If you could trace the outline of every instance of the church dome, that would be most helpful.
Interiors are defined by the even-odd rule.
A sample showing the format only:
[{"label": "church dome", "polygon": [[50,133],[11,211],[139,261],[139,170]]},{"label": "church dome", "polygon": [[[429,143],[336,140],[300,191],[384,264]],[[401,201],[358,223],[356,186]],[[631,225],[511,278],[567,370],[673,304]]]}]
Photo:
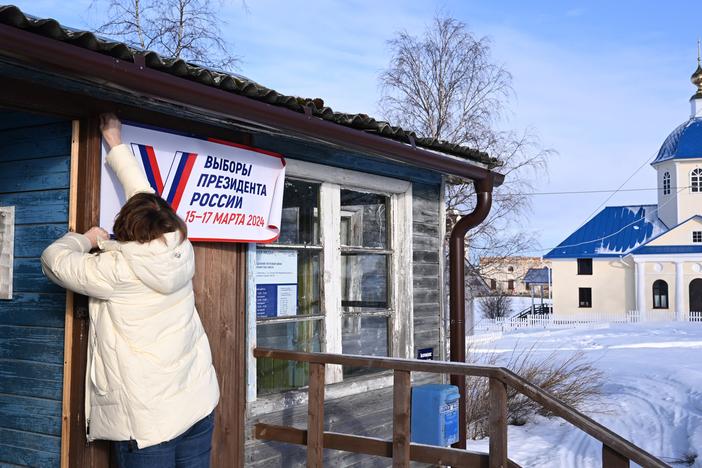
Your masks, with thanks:
[{"label": "church dome", "polygon": [[652,164],[674,159],[683,159],[702,158],[702,117],[694,117],[676,128],[665,140]]},{"label": "church dome", "polygon": [[690,80],[697,89],[695,94],[690,98],[691,108],[691,116],[689,120],[676,128],[665,140],[652,164],[675,159],[685,159],[702,158],[702,57],[700,51],[700,42],[698,39],[698,50],[697,67],[690,78]]}]

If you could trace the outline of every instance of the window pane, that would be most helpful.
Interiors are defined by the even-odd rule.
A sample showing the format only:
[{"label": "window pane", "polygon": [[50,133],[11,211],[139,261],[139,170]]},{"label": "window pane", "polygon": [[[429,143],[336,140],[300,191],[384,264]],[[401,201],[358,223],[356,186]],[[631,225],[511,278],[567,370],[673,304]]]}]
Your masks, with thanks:
[{"label": "window pane", "polygon": [[578,259],[577,261],[578,275],[592,275],[592,269],[593,271],[592,263],[592,259]]},{"label": "window pane", "polygon": [[382,254],[366,254],[342,253],[341,258],[342,279],[341,283],[342,293],[342,307],[388,308],[388,289],[387,285],[388,255]]},{"label": "window pane", "polygon": [[285,183],[281,224],[281,232],[277,244],[308,244],[319,245],[319,184],[287,179]]},{"label": "window pane", "polygon": [[[321,319],[312,321],[279,323],[273,322],[258,322],[257,327],[257,347],[264,347],[309,352],[320,352],[320,339]],[[266,358],[258,358],[257,363],[257,390],[259,395],[287,390],[304,386],[308,384],[308,367],[307,363],[277,360]]]},{"label": "window pane", "polygon": [[591,288],[579,288],[579,307],[584,308],[590,308],[592,303],[592,295]]},{"label": "window pane", "polygon": [[[342,350],[343,354],[348,354],[378,356],[388,356],[388,318],[385,316],[364,316],[360,315],[352,316],[347,315],[343,318],[342,341]],[[344,377],[364,374],[381,371],[381,369],[373,369],[359,368],[344,366]]]},{"label": "window pane", "polygon": [[[293,315],[316,315],[321,314],[320,294],[320,251],[303,249],[296,250],[288,249],[257,249],[256,296],[257,319],[268,319]],[[279,270],[292,269],[289,265],[291,261],[297,268],[289,275],[281,275]],[[290,294],[296,295],[296,306],[292,307],[287,302]]]},{"label": "window pane", "polygon": [[341,202],[341,244],[347,246],[375,248],[388,248],[387,217],[387,209],[388,197],[382,195],[345,190],[340,190]]}]

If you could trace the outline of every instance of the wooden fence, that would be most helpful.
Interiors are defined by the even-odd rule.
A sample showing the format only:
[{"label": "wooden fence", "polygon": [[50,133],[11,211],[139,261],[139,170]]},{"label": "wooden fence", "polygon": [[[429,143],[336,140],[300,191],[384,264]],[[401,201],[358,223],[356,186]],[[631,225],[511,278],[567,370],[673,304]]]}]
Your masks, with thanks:
[{"label": "wooden fence", "polygon": [[[305,352],[258,348],[253,351],[256,358],[266,358],[309,363],[308,412],[307,429],[258,423],[255,427],[256,439],[307,445],[307,466],[313,468],[323,467],[323,448],[393,458],[393,467],[409,467],[410,461],[459,467],[503,468],[519,466],[508,459],[507,434],[507,392],[508,386],[543,406],[546,411],[567,421],[602,443],[602,466],[606,468],[628,468],[630,460],[647,468],[668,467],[665,463],[580,412],[557,399],[547,392],[505,368],[458,363]],[[411,372],[422,372],[488,378],[489,382],[490,401],[489,428],[489,453],[485,454],[459,449],[410,443]],[[324,377],[327,364],[392,370],[394,374],[393,405],[393,439],[389,440],[324,431]]]},{"label": "wooden fence", "polygon": [[[531,315],[524,317],[518,317],[480,320],[474,327],[472,331],[478,341],[480,336],[487,334],[503,333],[523,329],[560,329],[583,328],[598,328],[604,324],[615,323],[647,323],[672,322],[676,320],[675,312],[667,310],[648,311],[644,313],[635,310],[624,313],[616,313],[597,311],[590,311],[567,316],[554,314],[538,315]],[[702,324],[702,312],[693,311],[683,313],[679,321],[684,322],[698,323]]]}]

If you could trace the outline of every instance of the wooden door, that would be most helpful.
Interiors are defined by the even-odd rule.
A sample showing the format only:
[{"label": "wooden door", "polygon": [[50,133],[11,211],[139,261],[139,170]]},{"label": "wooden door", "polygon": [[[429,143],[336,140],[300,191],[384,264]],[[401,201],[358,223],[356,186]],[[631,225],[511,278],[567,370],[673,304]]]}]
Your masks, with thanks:
[{"label": "wooden door", "polygon": [[246,355],[245,340],[245,267],[246,249],[245,244],[227,243],[199,243],[195,245],[196,265],[196,274],[194,282],[196,305],[211,346],[214,364],[219,382],[221,397],[217,408],[213,441],[212,468],[243,466],[245,405],[245,389],[246,385],[245,370]]},{"label": "wooden door", "polygon": [[[195,245],[196,275],[193,282],[197,308],[210,342],[220,387],[221,399],[216,411],[216,425],[213,439],[212,468],[243,466],[245,401],[245,245],[230,243],[200,243]],[[64,384],[64,419],[66,423],[63,436],[62,467],[105,468],[112,466],[109,444],[103,441],[86,444],[84,407],[85,391],[84,385],[88,334],[87,297],[75,296],[73,314],[69,314],[71,324],[66,329],[66,378]],[[97,117],[80,121],[78,159],[75,163],[75,176],[71,182],[77,195],[76,206],[76,231],[82,232],[99,223],[100,157],[100,138]]]}]

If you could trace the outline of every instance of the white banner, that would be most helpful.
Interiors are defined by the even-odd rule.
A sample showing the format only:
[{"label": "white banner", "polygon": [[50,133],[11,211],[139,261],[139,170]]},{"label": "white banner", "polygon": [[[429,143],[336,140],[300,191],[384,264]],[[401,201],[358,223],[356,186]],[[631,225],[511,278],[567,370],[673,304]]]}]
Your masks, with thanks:
[{"label": "white banner", "polygon": [[[279,236],[285,173],[285,162],[282,155],[224,141],[187,136],[130,125],[122,125],[122,141],[129,146],[143,169],[151,185],[176,211],[186,221],[190,241],[220,241],[265,243],[275,241]],[[111,232],[115,217],[126,200],[122,189],[115,175],[105,162],[106,149],[103,143],[100,218],[101,226]]]}]

